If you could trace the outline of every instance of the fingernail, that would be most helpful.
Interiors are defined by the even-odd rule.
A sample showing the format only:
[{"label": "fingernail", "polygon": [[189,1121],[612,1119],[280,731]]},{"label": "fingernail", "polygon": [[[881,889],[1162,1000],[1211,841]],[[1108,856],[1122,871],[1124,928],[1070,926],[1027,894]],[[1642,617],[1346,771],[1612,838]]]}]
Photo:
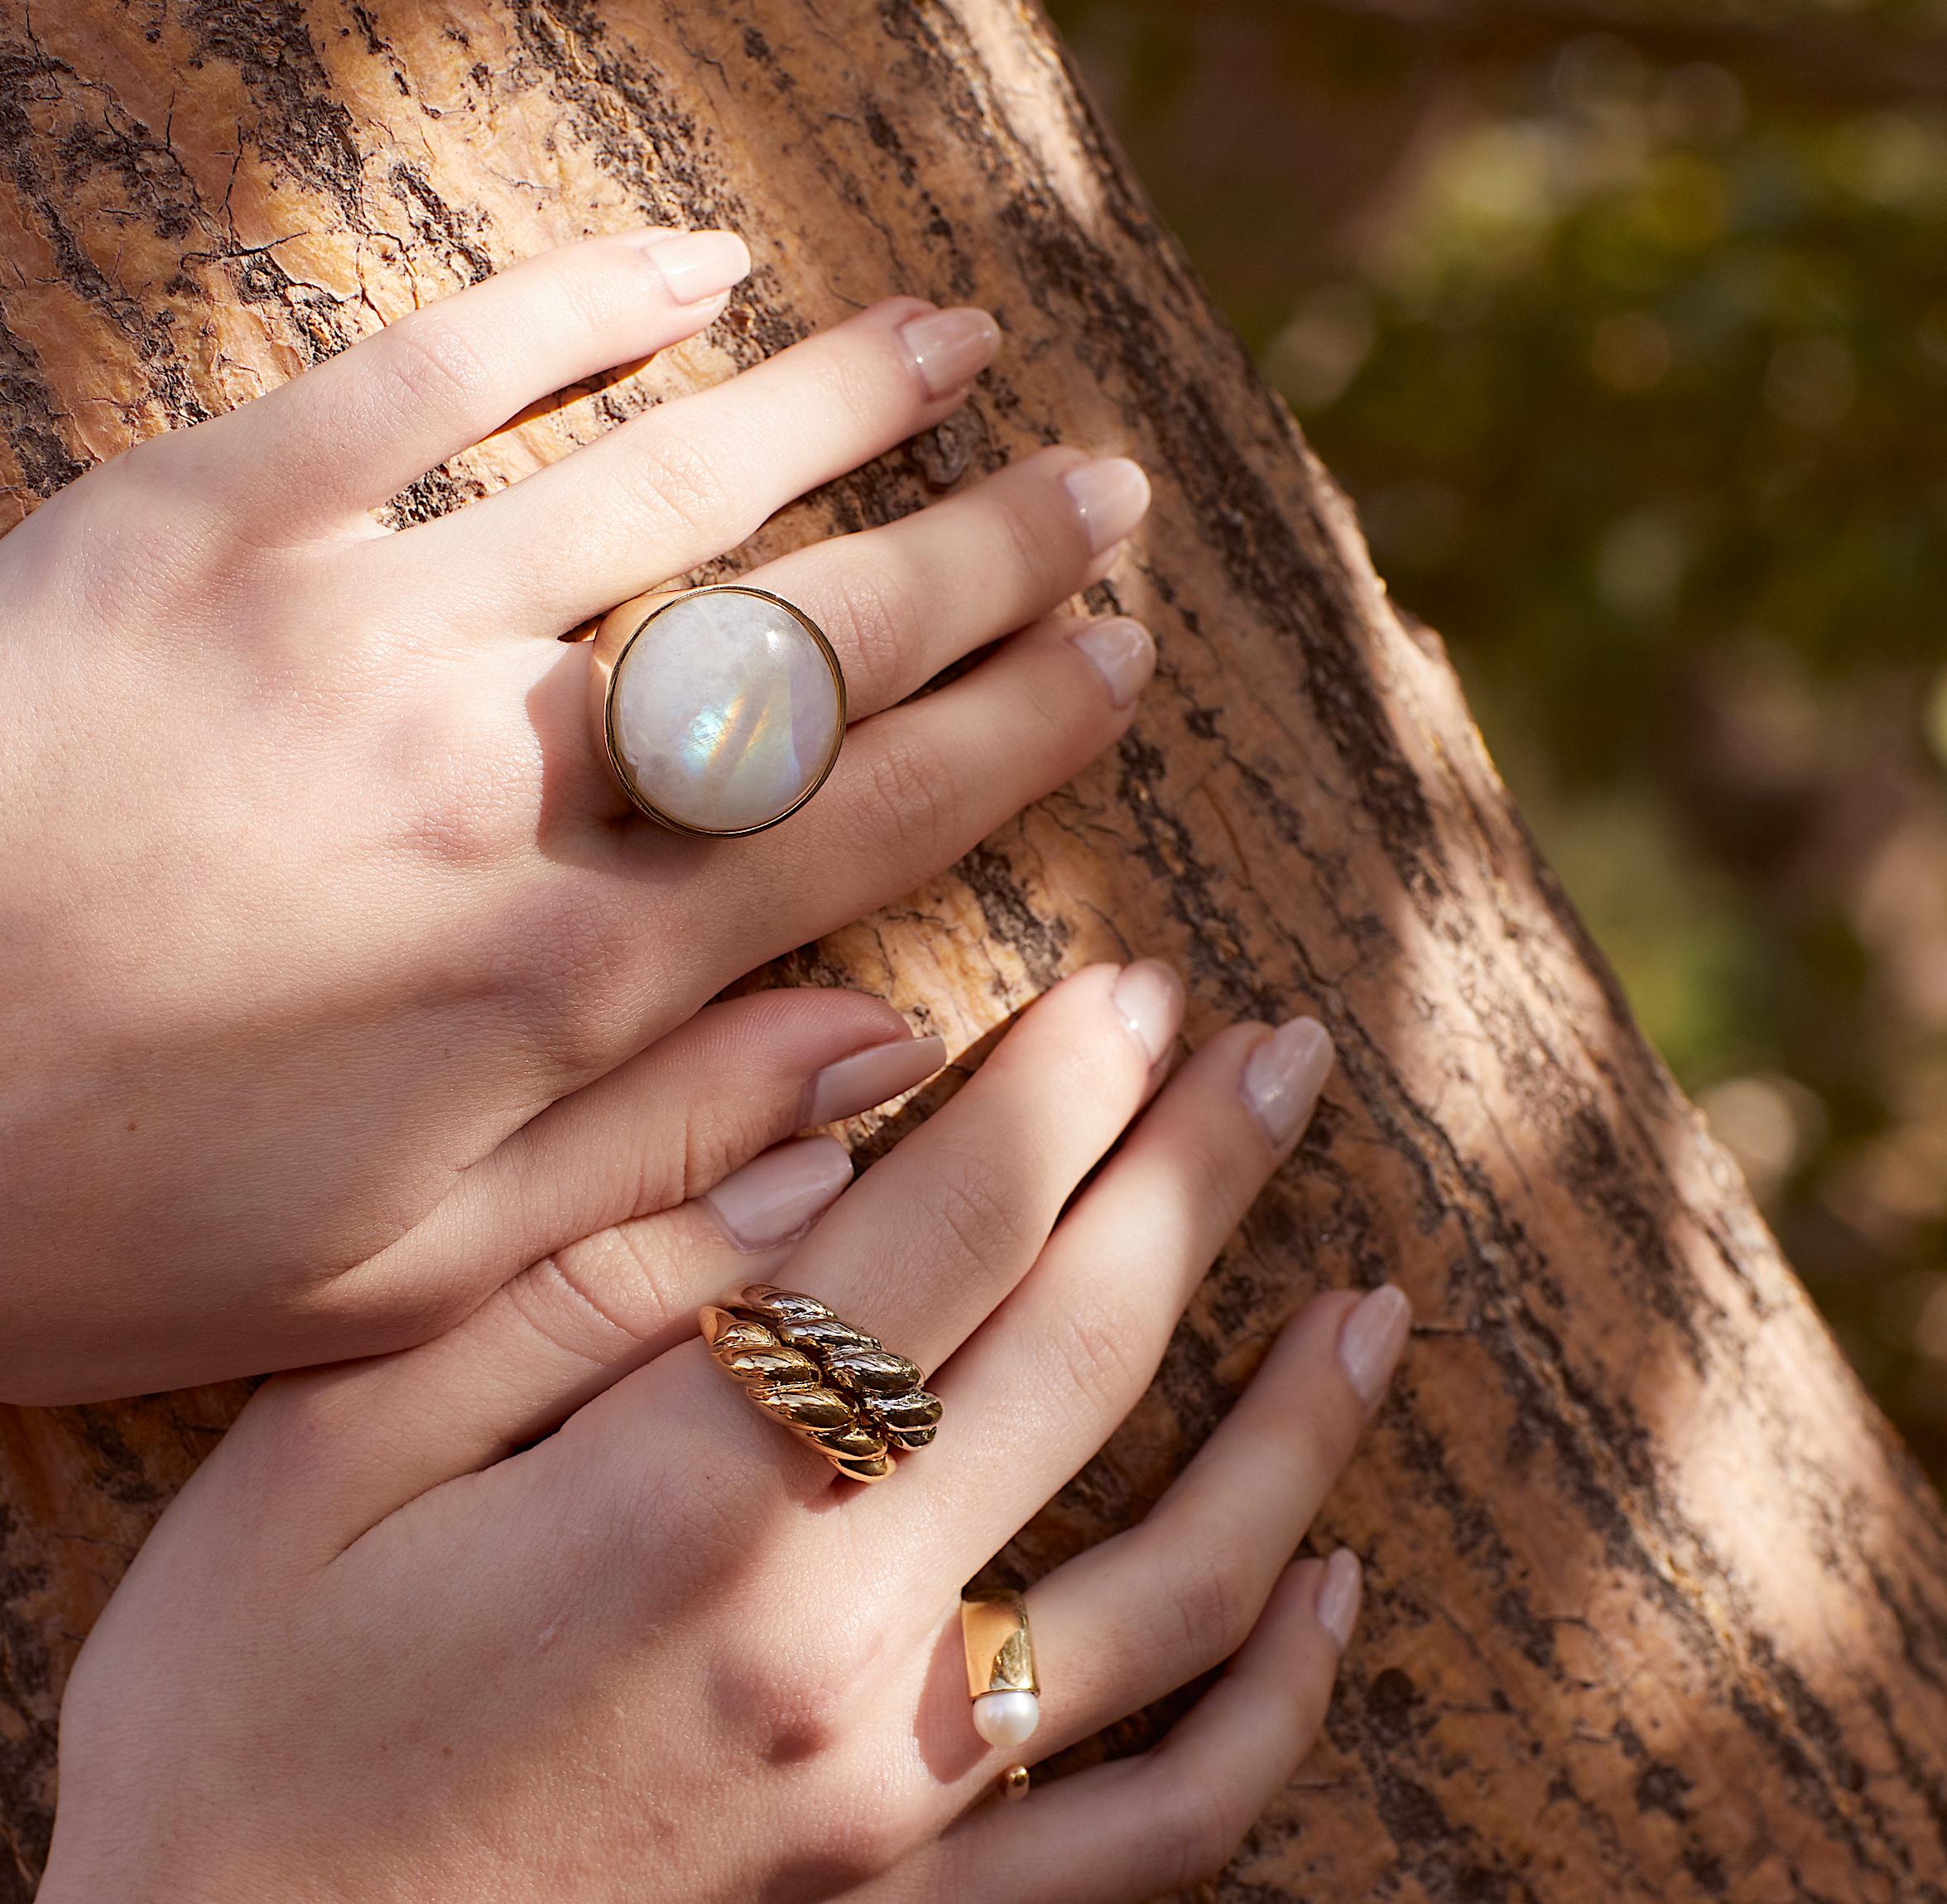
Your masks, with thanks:
[{"label": "fingernail", "polygon": [[741,238],[728,231],[714,230],[680,234],[646,244],[647,255],[660,272],[672,301],[680,305],[695,304],[728,289],[748,276],[752,266],[747,244]]},{"label": "fingernail", "polygon": [[1084,625],[1069,636],[1070,641],[1095,666],[1106,682],[1118,709],[1130,706],[1153,675],[1156,656],[1154,639],[1143,624],[1124,617]]},{"label": "fingernail", "polygon": [[898,334],[908,350],[929,394],[936,398],[951,394],[978,373],[992,358],[1000,341],[1000,328],[989,313],[976,308],[964,307],[923,314],[899,326]]},{"label": "fingernail", "polygon": [[825,1066],[810,1080],[800,1121],[805,1125],[821,1124],[853,1116],[912,1088],[938,1070],[947,1059],[945,1040],[936,1036],[896,1041],[863,1050]]},{"label": "fingernail", "polygon": [[1127,537],[1147,512],[1151,495],[1148,478],[1139,464],[1125,458],[1108,458],[1085,463],[1069,471],[1061,480],[1081,519],[1093,552],[1100,553]]},{"label": "fingernail", "polygon": [[701,1198],[737,1248],[747,1253],[770,1249],[790,1240],[830,1206],[852,1181],[852,1163],[844,1147],[830,1137],[819,1136],[780,1144],[729,1174]]},{"label": "fingernail", "polygon": [[1338,1344],[1339,1357],[1348,1380],[1368,1408],[1378,1404],[1406,1340],[1411,1322],[1411,1308],[1406,1296],[1397,1286],[1388,1284],[1370,1292],[1353,1309],[1343,1323]]},{"label": "fingernail", "polygon": [[1128,965],[1118,976],[1112,988],[1111,1002],[1147,1051],[1151,1064],[1159,1062],[1169,1051],[1183,1016],[1185,1000],[1182,984],[1173,969],[1158,960],[1144,960]]},{"label": "fingernail", "polygon": [[1315,1608],[1317,1621],[1331,1634],[1340,1652],[1348,1645],[1359,1612],[1363,1589],[1363,1569],[1356,1554],[1343,1546],[1334,1552],[1327,1562],[1320,1581]]},{"label": "fingernail", "polygon": [[1241,1082],[1242,1094],[1275,1148],[1281,1148],[1300,1132],[1310,1116],[1333,1060],[1333,1047],[1329,1035],[1317,1021],[1300,1017],[1280,1027],[1255,1048],[1244,1065]]}]

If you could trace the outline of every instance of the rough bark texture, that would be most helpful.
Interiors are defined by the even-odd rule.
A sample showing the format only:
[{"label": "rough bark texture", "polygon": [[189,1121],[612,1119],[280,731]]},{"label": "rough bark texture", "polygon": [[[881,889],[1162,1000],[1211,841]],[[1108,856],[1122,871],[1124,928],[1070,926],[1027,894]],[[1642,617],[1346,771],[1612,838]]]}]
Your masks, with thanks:
[{"label": "rough bark texture", "polygon": [[[1888,1900],[1947,1898],[1947,1533],[1937,1502],[1857,1386],[1718,1152],[1651,1051],[1507,800],[1435,641],[1392,612],[1344,505],[1207,304],[1071,84],[1039,14],[1001,0],[0,0],[0,491],[17,516],[99,457],[240,401],[402,311],[546,243],[652,217],[728,223],[752,236],[760,269],[729,319],[666,365],[560,405],[414,486],[399,514],[435,512],[521,474],[668,391],[716,377],[891,290],[988,303],[1010,339],[966,418],[784,515],[759,540],[766,550],[893,516],[972,471],[1055,435],[1139,455],[1158,478],[1152,523],[1102,592],[1159,628],[1162,676],[1119,754],[901,906],[801,956],[791,976],[875,986],[964,1046],[1069,966],[1107,953],[1166,952],[1193,974],[1196,1031],[1233,1013],[1322,1013],[1344,1056],[1315,1131],[1205,1289],[1137,1417],[1010,1556],[1028,1572],[1138,1513],[1217,1417],[1275,1324],[1321,1283],[1401,1279],[1423,1319],[1401,1382],[1322,1528],[1368,1556],[1372,1593],[1324,1743],[1218,1888],[1226,1898]],[[56,1705],[64,1669],[147,1527],[239,1404],[240,1388],[0,1419],[0,1897],[29,1893],[49,1829]]]}]

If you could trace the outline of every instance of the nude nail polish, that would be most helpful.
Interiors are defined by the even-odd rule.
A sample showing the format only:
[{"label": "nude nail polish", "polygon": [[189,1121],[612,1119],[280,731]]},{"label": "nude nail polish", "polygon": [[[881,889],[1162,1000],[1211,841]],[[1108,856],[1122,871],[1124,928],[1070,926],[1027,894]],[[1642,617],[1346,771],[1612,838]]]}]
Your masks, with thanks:
[{"label": "nude nail polish", "polygon": [[1183,1017],[1185,998],[1182,983],[1172,969],[1153,959],[1131,964],[1118,974],[1112,988],[1111,1002],[1145,1050],[1152,1065],[1160,1061],[1168,1054]]},{"label": "nude nail polish", "polygon": [[1240,1084],[1242,1094],[1274,1148],[1281,1149],[1296,1137],[1309,1119],[1333,1060],[1333,1048],[1329,1035],[1317,1021],[1302,1017],[1281,1026],[1252,1051],[1243,1068]]},{"label": "nude nail polish", "polygon": [[938,399],[954,392],[987,365],[997,350],[1002,333],[989,313],[970,306],[924,313],[900,325],[897,333],[910,354],[929,395]]},{"label": "nude nail polish", "polygon": [[764,1152],[722,1180],[699,1200],[712,1212],[735,1247],[746,1253],[768,1250],[791,1240],[833,1204],[852,1180],[852,1163],[844,1147],[829,1137],[820,1136],[787,1142]]},{"label": "nude nail polish", "polygon": [[1093,663],[1108,686],[1113,704],[1119,709],[1131,706],[1153,675],[1157,657],[1154,639],[1144,625],[1127,618],[1114,618],[1084,625],[1070,634],[1069,641]]},{"label": "nude nail polish", "polygon": [[1358,1557],[1350,1549],[1339,1548],[1328,1559],[1320,1578],[1314,1610],[1320,1624],[1330,1634],[1341,1652],[1348,1642],[1357,1619],[1363,1595],[1363,1570]]},{"label": "nude nail polish", "polygon": [[679,305],[695,304],[727,290],[748,275],[752,264],[744,240],[727,230],[679,233],[646,246],[647,254],[662,277],[672,301]]},{"label": "nude nail polish", "polygon": [[825,1066],[809,1083],[800,1123],[806,1125],[821,1124],[853,1116],[911,1089],[940,1070],[947,1059],[945,1041],[936,1036],[894,1041],[858,1051]]},{"label": "nude nail polish", "polygon": [[1148,510],[1151,492],[1147,474],[1139,464],[1127,458],[1104,458],[1082,464],[1069,471],[1061,480],[1083,524],[1092,552],[1099,554],[1122,541],[1137,526]]},{"label": "nude nail polish", "polygon": [[1377,1405],[1406,1342],[1411,1325],[1411,1305],[1402,1291],[1390,1283],[1370,1292],[1352,1310],[1341,1325],[1337,1352],[1348,1379],[1368,1409]]}]

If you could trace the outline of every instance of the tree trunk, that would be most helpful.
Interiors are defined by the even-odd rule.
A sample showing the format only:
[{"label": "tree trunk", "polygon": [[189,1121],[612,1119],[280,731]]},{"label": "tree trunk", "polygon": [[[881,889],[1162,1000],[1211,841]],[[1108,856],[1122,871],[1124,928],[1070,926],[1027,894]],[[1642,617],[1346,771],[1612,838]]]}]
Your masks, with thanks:
[{"label": "tree trunk", "polygon": [[[1107,954],[1164,953],[1191,973],[1195,1032],[1233,1014],[1320,1013],[1343,1055],[1315,1127],[1195,1305],[1156,1387],[1113,1445],[1021,1540],[1011,1557],[1028,1574],[1137,1516],[1219,1415],[1276,1322],[1319,1286],[1399,1278],[1422,1319],[1397,1390],[1320,1530],[1368,1557],[1372,1591],[1323,1743],[1218,1888],[1232,1899],[1947,1898],[1947,1529],[1937,1500],[1856,1383],[1719,1153],[1656,1058],[1508,802],[1435,639],[1391,609],[1346,507],[1159,230],[1027,0],[0,0],[0,479],[11,518],[127,442],[233,405],[408,308],[550,243],[653,217],[732,224],[751,238],[759,269],[728,319],[662,368],[575,396],[413,487],[399,514],[434,513],[526,471],[668,390],[710,380],[891,291],[990,305],[1008,342],[965,417],[786,512],[758,538],[763,552],[899,514],[941,487],[1055,435],[1140,457],[1157,482],[1151,522],[1100,594],[1158,629],[1161,676],[1119,752],[895,910],[799,956],[785,976],[879,989],[964,1047],[1071,965]],[[153,1517],[239,1406],[241,1385],[109,1406],[0,1414],[0,1801],[12,1857],[0,1894],[29,1894],[50,1829],[57,1697],[73,1652]]]}]

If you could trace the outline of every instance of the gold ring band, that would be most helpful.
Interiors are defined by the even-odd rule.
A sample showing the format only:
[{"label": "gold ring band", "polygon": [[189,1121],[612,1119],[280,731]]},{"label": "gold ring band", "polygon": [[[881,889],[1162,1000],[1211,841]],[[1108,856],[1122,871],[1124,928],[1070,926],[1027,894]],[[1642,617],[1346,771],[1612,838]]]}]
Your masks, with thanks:
[{"label": "gold ring band", "polygon": [[603,617],[594,637],[590,679],[591,713],[600,752],[619,791],[637,810],[671,831],[709,838],[744,837],[782,823],[814,796],[836,765],[847,725],[846,684],[838,656],[824,632],[805,611],[781,597],[744,583],[645,594],[620,604]]},{"label": "gold ring band", "polygon": [[925,1389],[918,1367],[846,1324],[817,1298],[762,1284],[748,1284],[700,1310],[699,1323],[705,1344],[715,1363],[739,1383],[751,1402],[822,1453],[839,1473],[868,1483],[884,1478],[892,1472],[894,1450],[922,1448],[934,1439],[943,1410],[938,1398]]},{"label": "gold ring band", "polygon": [[[1012,1748],[1022,1745],[1038,1727],[1040,1683],[1026,1600],[1012,1589],[969,1588],[962,1594],[960,1612],[972,1721],[981,1738],[990,1745]],[[1015,1763],[1003,1770],[1001,1789],[1010,1799],[1026,1796],[1030,1777],[1024,1767]]]}]

